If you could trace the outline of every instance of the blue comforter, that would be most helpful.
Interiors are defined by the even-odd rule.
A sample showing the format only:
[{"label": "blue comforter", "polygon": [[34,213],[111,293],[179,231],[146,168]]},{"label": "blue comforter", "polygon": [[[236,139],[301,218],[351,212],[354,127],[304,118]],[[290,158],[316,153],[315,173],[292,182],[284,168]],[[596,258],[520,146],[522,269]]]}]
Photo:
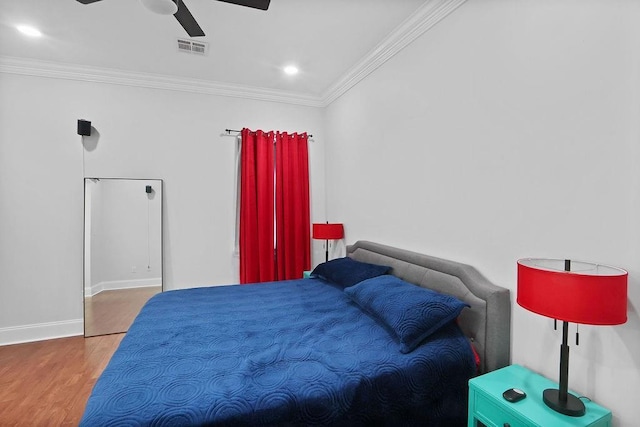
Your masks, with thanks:
[{"label": "blue comforter", "polygon": [[95,385],[80,425],[89,427],[108,426],[288,425],[464,425],[466,421],[467,382],[476,369],[469,342],[453,322],[411,353],[403,354],[389,332],[366,314],[339,289],[318,278],[251,285],[201,288],[164,292],[153,297],[143,308]]}]

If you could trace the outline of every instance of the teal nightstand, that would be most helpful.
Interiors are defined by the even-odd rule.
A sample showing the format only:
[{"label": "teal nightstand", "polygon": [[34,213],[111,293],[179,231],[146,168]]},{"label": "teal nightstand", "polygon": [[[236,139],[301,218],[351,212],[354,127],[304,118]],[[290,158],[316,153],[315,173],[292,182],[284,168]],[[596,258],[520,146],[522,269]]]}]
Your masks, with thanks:
[{"label": "teal nightstand", "polygon": [[[546,406],[542,399],[543,390],[549,388],[558,388],[556,383],[519,365],[512,365],[469,380],[469,398],[468,427],[528,427],[532,426],[541,427],[611,427],[612,416],[610,411],[583,398],[586,408],[586,414],[581,417],[571,417],[556,412]],[[510,403],[503,398],[502,393],[509,388],[517,388],[523,390],[528,396],[517,403]]]}]

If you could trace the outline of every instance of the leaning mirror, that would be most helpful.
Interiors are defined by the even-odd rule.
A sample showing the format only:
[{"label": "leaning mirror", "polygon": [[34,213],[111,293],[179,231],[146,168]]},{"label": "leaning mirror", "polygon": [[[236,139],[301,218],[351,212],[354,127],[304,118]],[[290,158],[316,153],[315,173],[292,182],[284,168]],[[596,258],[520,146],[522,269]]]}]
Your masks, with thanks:
[{"label": "leaning mirror", "polygon": [[84,303],[85,337],[126,332],[143,305],[153,295],[162,291],[162,180],[150,179],[121,179],[85,178],[84,251]]}]

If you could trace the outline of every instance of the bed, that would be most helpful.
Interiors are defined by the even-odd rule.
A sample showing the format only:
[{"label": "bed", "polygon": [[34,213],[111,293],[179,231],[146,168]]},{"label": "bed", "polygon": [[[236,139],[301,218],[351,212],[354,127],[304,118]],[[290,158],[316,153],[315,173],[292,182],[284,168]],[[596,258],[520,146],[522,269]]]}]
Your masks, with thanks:
[{"label": "bed", "polygon": [[[347,248],[348,261],[391,267],[388,273],[344,288],[323,276],[304,279],[260,284],[187,289],[157,294],[144,306],[95,385],[79,425],[88,426],[299,425],[424,425],[443,426],[466,425],[467,380],[477,374],[496,369],[509,364],[510,308],[509,291],[491,283],[471,266],[371,242],[359,241]],[[446,321],[412,348],[403,348],[405,341],[394,334],[393,328],[364,305],[357,292],[375,300],[378,287],[393,282],[411,283],[409,291],[428,292],[413,285],[433,290],[464,304],[455,321]]]}]

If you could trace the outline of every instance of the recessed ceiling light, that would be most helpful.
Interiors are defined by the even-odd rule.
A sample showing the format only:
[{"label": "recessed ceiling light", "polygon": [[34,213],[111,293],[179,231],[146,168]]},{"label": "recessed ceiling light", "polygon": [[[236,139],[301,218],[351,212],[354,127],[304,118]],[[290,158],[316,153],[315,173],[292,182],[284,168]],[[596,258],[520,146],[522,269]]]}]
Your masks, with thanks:
[{"label": "recessed ceiling light", "polygon": [[283,71],[288,75],[292,76],[298,74],[299,70],[296,66],[292,65],[287,65],[289,66],[284,67]]},{"label": "recessed ceiling light", "polygon": [[25,25],[17,25],[16,28],[22,33],[28,36],[33,37],[38,37],[42,36],[42,33],[36,28],[31,26]]}]

